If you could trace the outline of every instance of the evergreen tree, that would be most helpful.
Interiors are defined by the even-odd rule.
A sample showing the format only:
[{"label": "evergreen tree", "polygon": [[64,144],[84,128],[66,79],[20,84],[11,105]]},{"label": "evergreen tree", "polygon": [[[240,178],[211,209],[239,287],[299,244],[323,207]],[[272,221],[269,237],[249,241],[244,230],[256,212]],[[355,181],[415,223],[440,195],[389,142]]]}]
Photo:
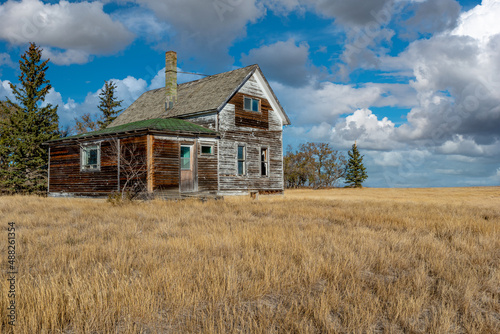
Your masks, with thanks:
[{"label": "evergreen tree", "polygon": [[115,91],[117,87],[112,81],[105,81],[105,85],[99,97],[100,99],[100,103],[98,107],[102,114],[102,120],[97,121],[100,129],[106,128],[117,116],[123,109],[116,109],[121,106],[122,100],[118,101],[115,96]]},{"label": "evergreen tree", "polygon": [[47,177],[48,151],[41,143],[59,137],[57,107],[50,104],[43,105],[46,96],[52,87],[49,80],[45,78],[49,60],[41,62],[42,50],[32,42],[28,50],[21,56],[20,65],[19,85],[9,84],[16,99],[17,104],[9,99],[0,106],[4,118],[1,122],[1,134],[3,168],[0,169],[0,187],[4,192],[13,193],[42,193],[46,192]]},{"label": "evergreen tree", "polygon": [[354,143],[351,150],[348,152],[349,158],[346,170],[345,182],[351,187],[362,187],[362,183],[364,182],[367,177],[366,171],[363,162],[363,156],[359,152],[356,143]]}]

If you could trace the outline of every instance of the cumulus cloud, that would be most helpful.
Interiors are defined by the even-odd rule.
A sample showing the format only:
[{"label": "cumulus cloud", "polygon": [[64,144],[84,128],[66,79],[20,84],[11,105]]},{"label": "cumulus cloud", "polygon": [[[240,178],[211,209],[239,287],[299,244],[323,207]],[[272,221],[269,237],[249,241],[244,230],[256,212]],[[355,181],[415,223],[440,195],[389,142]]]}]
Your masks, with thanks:
[{"label": "cumulus cloud", "polygon": [[46,47],[42,52],[44,58],[49,59],[52,63],[60,65],[83,64],[87,63],[91,57],[91,55],[85,51],[77,50],[69,49],[71,50],[61,50],[53,48]]},{"label": "cumulus cloud", "polygon": [[266,1],[266,5],[272,10],[279,13],[287,13],[293,11],[303,11],[307,9],[311,9],[322,16],[335,19],[337,23],[344,25],[354,25],[361,26],[373,21],[377,15],[387,8],[391,7],[395,0],[370,0],[372,1],[358,0],[345,1],[339,0],[272,0]]},{"label": "cumulus cloud", "polygon": [[401,148],[402,144],[395,140],[395,124],[386,117],[382,118],[381,120],[368,109],[359,109],[352,114],[341,120],[332,127],[332,131],[330,137],[330,141],[334,142],[346,148],[356,141],[366,149],[377,150],[387,150]]},{"label": "cumulus cloud", "polygon": [[[74,124],[74,119],[80,117],[85,113],[89,113],[92,115],[99,115],[100,112],[97,107],[100,102],[99,97],[100,94],[104,88],[104,82],[103,86],[95,92],[88,92],[83,102],[79,103],[70,98],[64,99],[61,93],[52,88],[47,95],[43,105],[51,104],[60,106],[58,108],[59,122],[61,127],[72,127]],[[121,108],[126,108],[148,89],[148,83],[143,79],[130,76],[123,79],[110,79],[117,87],[115,91],[117,100],[123,100]]]},{"label": "cumulus cloud", "polygon": [[481,5],[479,5],[472,9],[464,13],[460,17],[460,25],[450,34],[461,36],[468,36],[484,43],[488,41],[491,37],[500,33],[500,25],[498,25],[498,16],[500,12],[500,3],[495,0],[483,0]]},{"label": "cumulus cloud", "polygon": [[249,22],[254,22],[264,14],[263,7],[254,0],[245,1],[241,0],[226,1],[170,0],[163,1],[149,0],[135,0],[135,2],[152,10],[160,21],[168,23],[172,28],[171,39],[162,42],[166,45],[160,45],[163,49],[174,46],[179,53],[193,55],[191,61],[198,61],[202,58],[204,63],[211,68],[221,70],[233,61],[228,54],[228,49],[235,39],[246,34],[246,27]]},{"label": "cumulus cloud", "polygon": [[0,100],[5,100],[6,96],[7,97],[13,101],[14,101],[14,96],[10,87],[10,81],[6,80],[4,81],[0,80]]},{"label": "cumulus cloud", "polygon": [[406,50],[397,57],[386,57],[382,62],[386,69],[399,71],[410,70],[414,78],[408,83],[416,92],[416,102],[407,116],[407,123],[396,129],[397,139],[409,144],[440,148],[440,152],[450,154],[454,151],[460,154],[473,155],[486,152],[485,145],[491,145],[499,140],[500,116],[500,80],[496,74],[500,72],[500,35],[498,26],[489,21],[500,16],[500,5],[496,2],[485,0],[482,5],[462,14],[457,27],[450,31],[436,35],[428,39],[423,39],[412,42]]},{"label": "cumulus cloud", "polygon": [[279,98],[281,103],[290,115],[292,119],[292,123],[297,123],[303,125],[314,124],[324,122],[335,122],[339,115],[348,114],[359,108],[366,108],[381,99],[382,90],[378,86],[374,85],[356,88],[352,85],[346,85],[336,84],[329,82],[323,82],[316,85],[312,84],[302,87],[289,87],[277,82],[271,82],[271,85]]},{"label": "cumulus cloud", "polygon": [[[54,4],[48,4],[38,0],[28,0],[16,1],[10,0],[0,6],[0,38],[16,45],[22,45],[32,41],[45,47],[56,48],[56,50],[48,49],[48,53],[52,55],[55,63],[68,64],[73,62],[80,63],[85,62],[90,54],[109,54],[123,49],[133,40],[134,35],[124,27],[122,23],[112,20],[110,16],[103,11],[103,4],[97,1],[72,3],[64,1]],[[67,51],[56,51],[58,49]]]},{"label": "cumulus cloud", "polygon": [[286,41],[280,41],[270,45],[264,45],[259,48],[250,50],[248,55],[243,54],[241,60],[244,65],[259,64],[268,79],[276,81],[290,86],[297,87],[307,84],[315,70],[309,64],[309,45],[305,42],[297,44],[293,38]]},{"label": "cumulus cloud", "polygon": [[171,38],[170,35],[174,33],[171,25],[167,22],[161,20],[150,10],[145,8],[131,7],[133,8],[124,9],[114,12],[112,17],[120,22],[130,31],[136,35],[145,38],[146,41],[151,42],[155,42]]},{"label": "cumulus cloud", "polygon": [[374,16],[382,11],[384,7],[392,5],[393,0],[371,0],[373,1],[357,0],[346,1],[338,0],[334,1],[328,0],[309,0],[308,2],[314,6],[318,13],[326,16],[335,18],[338,23],[352,25],[364,25],[370,22],[374,21]]},{"label": "cumulus cloud", "polygon": [[408,10],[414,12],[414,15],[405,21],[404,24],[407,29],[405,33],[407,37],[417,37],[418,34],[432,34],[444,31],[450,30],[456,27],[460,14],[460,6],[458,2],[454,0],[429,0],[425,1],[412,2]]},{"label": "cumulus cloud", "polygon": [[341,115],[354,113],[357,109],[366,109],[371,106],[380,107],[410,107],[415,105],[416,101],[414,89],[408,85],[396,84],[388,84],[368,83],[360,86],[341,84],[336,84],[328,81],[322,82],[315,82],[313,79],[310,83],[302,87],[293,87],[277,82],[270,82],[281,103],[291,118],[293,124],[301,126],[305,126],[325,122],[332,124],[336,122]]}]

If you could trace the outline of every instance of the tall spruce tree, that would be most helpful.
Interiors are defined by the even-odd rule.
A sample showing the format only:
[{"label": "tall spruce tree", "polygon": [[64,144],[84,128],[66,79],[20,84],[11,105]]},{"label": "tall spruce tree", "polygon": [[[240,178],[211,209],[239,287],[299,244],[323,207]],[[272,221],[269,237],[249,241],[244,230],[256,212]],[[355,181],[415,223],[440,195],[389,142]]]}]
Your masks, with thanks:
[{"label": "tall spruce tree", "polygon": [[0,107],[4,116],[1,134],[3,167],[0,171],[0,188],[6,193],[37,193],[41,194],[46,192],[48,156],[47,148],[42,145],[43,142],[59,137],[57,107],[50,104],[43,105],[47,94],[52,87],[49,80],[45,77],[49,60],[41,62],[42,50],[32,42],[27,51],[21,56],[20,65],[19,85],[10,84],[16,103],[8,99]]},{"label": "tall spruce tree", "polygon": [[102,114],[102,120],[97,121],[100,129],[106,128],[117,116],[123,109],[119,109],[123,100],[118,101],[115,95],[115,91],[117,87],[114,82],[110,81],[105,81],[104,88],[100,94],[100,103],[98,107]]},{"label": "tall spruce tree", "polygon": [[351,150],[348,152],[349,158],[347,165],[346,170],[345,182],[351,187],[362,187],[362,183],[366,180],[367,176],[365,168],[363,164],[363,156],[359,152],[356,143],[354,143]]}]

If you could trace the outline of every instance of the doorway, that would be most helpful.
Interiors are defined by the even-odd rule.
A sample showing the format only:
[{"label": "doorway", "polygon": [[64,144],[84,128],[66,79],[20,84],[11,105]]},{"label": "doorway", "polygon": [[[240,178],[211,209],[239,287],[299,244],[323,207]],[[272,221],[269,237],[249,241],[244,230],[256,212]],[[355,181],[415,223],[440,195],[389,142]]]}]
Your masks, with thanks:
[{"label": "doorway", "polygon": [[181,145],[180,150],[180,192],[191,192],[195,191],[195,175],[196,177],[195,168],[195,162],[196,158],[195,154],[194,145]]}]

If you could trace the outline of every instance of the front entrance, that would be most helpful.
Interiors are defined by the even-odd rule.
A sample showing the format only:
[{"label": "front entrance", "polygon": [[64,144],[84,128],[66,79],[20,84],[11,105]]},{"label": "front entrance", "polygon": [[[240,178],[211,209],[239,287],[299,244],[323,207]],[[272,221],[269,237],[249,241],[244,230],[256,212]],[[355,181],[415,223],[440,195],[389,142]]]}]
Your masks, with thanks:
[{"label": "front entrance", "polygon": [[195,160],[196,156],[195,154],[194,145],[181,145],[180,152],[180,192],[191,192],[195,191],[195,180],[196,176],[195,165]]}]

